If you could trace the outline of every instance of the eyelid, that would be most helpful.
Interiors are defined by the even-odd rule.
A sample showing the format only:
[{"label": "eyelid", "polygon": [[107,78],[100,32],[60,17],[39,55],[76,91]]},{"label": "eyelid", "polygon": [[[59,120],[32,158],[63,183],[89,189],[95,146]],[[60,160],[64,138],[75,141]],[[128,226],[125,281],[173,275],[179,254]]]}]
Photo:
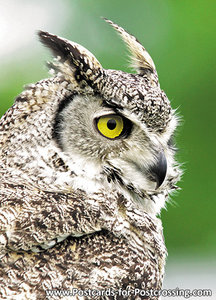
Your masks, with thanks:
[{"label": "eyelid", "polygon": [[105,109],[103,111],[99,111],[94,114],[94,119],[97,119],[103,116],[112,115],[116,115],[117,113],[117,112],[109,108]]}]

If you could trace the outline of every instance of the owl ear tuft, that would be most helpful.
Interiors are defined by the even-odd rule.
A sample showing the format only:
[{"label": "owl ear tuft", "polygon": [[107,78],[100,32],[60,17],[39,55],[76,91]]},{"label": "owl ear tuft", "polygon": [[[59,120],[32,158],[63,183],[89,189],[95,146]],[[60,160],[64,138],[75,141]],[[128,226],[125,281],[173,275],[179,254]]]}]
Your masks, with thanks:
[{"label": "owl ear tuft", "polygon": [[154,62],[149,54],[146,50],[135,37],[127,32],[121,27],[109,20],[105,18],[103,19],[112,26],[120,35],[123,40],[127,45],[129,49],[131,54],[132,66],[134,67],[138,74],[142,75],[152,73],[157,74]]},{"label": "owl ear tuft", "polygon": [[39,31],[38,34],[41,42],[46,46],[51,49],[53,53],[58,59],[61,63],[65,63],[70,66],[74,70],[75,69],[77,76],[80,80],[85,80],[90,86],[94,84],[95,78],[99,78],[99,76],[103,73],[103,69],[101,65],[96,58],[92,53],[82,46],[76,43],[49,33],[43,31]]}]

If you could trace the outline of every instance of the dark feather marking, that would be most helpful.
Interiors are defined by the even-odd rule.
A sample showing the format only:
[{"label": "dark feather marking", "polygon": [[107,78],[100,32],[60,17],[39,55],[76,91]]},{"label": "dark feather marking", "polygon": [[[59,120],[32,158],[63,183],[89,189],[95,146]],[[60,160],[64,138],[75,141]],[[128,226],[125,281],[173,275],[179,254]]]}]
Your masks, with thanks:
[{"label": "dark feather marking", "polygon": [[27,102],[28,100],[28,98],[26,97],[20,96],[19,94],[19,96],[15,98],[15,102]]},{"label": "dark feather marking", "polygon": [[60,104],[56,114],[54,123],[53,128],[52,135],[53,139],[55,139],[60,147],[62,147],[61,143],[60,134],[60,127],[62,120],[61,112],[72,102],[74,98],[77,93],[74,93],[62,100]]}]

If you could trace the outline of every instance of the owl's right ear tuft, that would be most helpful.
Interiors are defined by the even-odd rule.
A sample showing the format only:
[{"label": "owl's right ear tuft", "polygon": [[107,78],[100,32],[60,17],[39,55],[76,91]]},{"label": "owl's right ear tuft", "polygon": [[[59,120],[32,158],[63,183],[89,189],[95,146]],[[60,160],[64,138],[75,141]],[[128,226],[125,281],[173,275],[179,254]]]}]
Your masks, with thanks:
[{"label": "owl's right ear tuft", "polygon": [[52,50],[54,56],[60,56],[61,58],[61,60],[67,60],[67,59],[69,55],[69,51],[66,46],[64,41],[55,35],[53,35],[47,32],[42,31],[38,31],[38,35],[41,42],[42,43],[47,47]]},{"label": "owl's right ear tuft", "polygon": [[38,33],[40,40],[46,47],[50,48],[53,53],[58,59],[61,63],[65,63],[71,67],[74,73],[75,69],[77,76],[78,80],[85,80],[90,87],[95,87],[95,78],[99,78],[103,73],[103,69],[100,63],[92,53],[82,46],[76,43],[49,33],[43,31],[39,31]]}]

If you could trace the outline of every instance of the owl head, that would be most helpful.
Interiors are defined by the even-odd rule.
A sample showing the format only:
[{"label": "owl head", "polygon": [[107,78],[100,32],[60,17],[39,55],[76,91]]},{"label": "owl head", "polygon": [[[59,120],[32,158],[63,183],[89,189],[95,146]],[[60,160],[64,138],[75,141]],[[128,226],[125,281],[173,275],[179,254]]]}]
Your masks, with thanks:
[{"label": "owl head", "polygon": [[[47,32],[39,31],[39,36],[42,43],[53,51],[55,58],[49,65],[53,77],[29,86],[16,100],[16,105],[19,109],[19,118],[24,121],[18,122],[22,129],[22,142],[19,149],[23,164],[22,170],[28,167],[37,178],[37,182],[44,181],[49,185],[48,178],[52,178],[52,184],[57,181],[59,186],[67,185],[85,190],[90,193],[104,189],[109,190],[115,190],[133,201],[148,213],[157,214],[164,205],[168,193],[174,189],[180,173],[174,158],[175,149],[172,143],[172,137],[177,125],[177,119],[166,95],[160,88],[157,72],[153,61],[149,54],[136,38],[128,33],[122,28],[110,21],[105,20],[115,28],[129,48],[133,67],[137,73],[128,73],[118,70],[104,69],[94,55],[80,45]],[[34,156],[34,161],[23,155],[23,146]],[[50,162],[56,154],[59,160],[54,169]],[[21,131],[17,131],[16,138]]]}]

